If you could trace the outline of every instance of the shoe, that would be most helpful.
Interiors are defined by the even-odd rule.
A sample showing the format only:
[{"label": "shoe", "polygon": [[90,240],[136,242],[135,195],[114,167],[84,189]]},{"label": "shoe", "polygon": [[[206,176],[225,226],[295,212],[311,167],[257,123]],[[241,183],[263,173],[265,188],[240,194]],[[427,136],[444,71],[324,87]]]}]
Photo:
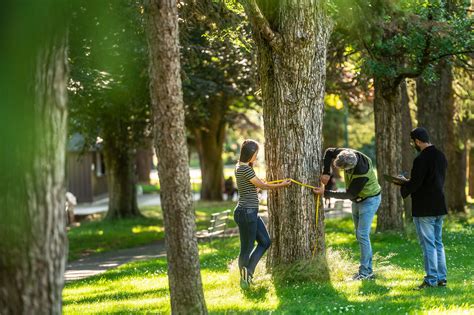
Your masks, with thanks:
[{"label": "shoe", "polygon": [[363,280],[373,280],[375,279],[375,275],[372,273],[365,275],[358,273],[359,274],[355,274],[352,278],[352,280],[356,281]]},{"label": "shoe", "polygon": [[253,281],[253,276],[249,274],[248,275],[247,281],[249,285],[250,286],[254,284]]},{"label": "shoe", "polygon": [[422,290],[426,288],[430,288],[435,287],[431,285],[425,281],[424,280],[422,284],[415,288],[413,289],[416,290]]},{"label": "shoe", "polygon": [[242,267],[240,270],[240,285],[242,289],[246,289],[250,286],[249,279],[248,271],[246,267]]},{"label": "shoe", "polygon": [[446,287],[447,285],[447,280],[442,280],[438,281],[437,285],[439,286],[437,287]]}]

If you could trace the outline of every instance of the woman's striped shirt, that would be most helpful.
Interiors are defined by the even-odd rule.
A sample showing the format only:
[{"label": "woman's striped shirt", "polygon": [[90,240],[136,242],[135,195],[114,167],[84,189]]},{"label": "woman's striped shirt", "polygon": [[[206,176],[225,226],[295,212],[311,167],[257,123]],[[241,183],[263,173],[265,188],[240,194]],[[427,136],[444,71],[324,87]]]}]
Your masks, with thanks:
[{"label": "woman's striped shirt", "polygon": [[251,183],[249,180],[256,176],[254,169],[248,165],[237,165],[236,167],[235,174],[239,196],[238,205],[245,208],[258,208],[259,201],[256,186]]}]

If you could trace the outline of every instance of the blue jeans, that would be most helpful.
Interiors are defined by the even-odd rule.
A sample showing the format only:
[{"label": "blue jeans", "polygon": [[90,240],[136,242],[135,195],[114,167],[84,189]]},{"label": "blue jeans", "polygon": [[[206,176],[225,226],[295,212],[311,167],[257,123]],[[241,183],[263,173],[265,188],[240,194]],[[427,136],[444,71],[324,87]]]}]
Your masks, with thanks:
[{"label": "blue jeans", "polygon": [[[258,208],[245,208],[238,206],[234,212],[234,219],[237,224],[239,229],[240,241],[239,268],[246,267],[250,275],[253,275],[257,264],[266,251],[270,247],[271,243],[269,235],[262,219],[258,215]],[[257,240],[257,247],[253,246]]]},{"label": "blue jeans", "polygon": [[446,280],[447,274],[446,261],[444,247],[442,240],[442,230],[443,220],[445,216],[441,215],[442,216],[413,217],[420,245],[421,245],[424,257],[424,267],[426,274],[424,280],[430,285],[437,286],[438,281]]},{"label": "blue jeans", "polygon": [[359,203],[352,202],[352,213],[355,229],[356,237],[359,243],[360,249],[360,261],[359,274],[364,275],[369,275],[373,272],[372,267],[372,251],[370,237],[371,226],[374,216],[378,209],[381,202],[381,195],[370,197]]}]

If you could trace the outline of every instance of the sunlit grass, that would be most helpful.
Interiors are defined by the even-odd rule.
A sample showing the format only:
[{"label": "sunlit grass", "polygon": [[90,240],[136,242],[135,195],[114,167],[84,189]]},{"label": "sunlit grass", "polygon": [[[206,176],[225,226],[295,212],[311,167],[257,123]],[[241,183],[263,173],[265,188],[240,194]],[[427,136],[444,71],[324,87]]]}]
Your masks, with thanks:
[{"label": "sunlit grass", "polygon": [[[144,216],[140,218],[127,219],[111,221],[103,220],[103,216],[97,216],[91,221],[85,222],[81,222],[79,226],[73,227],[68,231],[69,245],[69,260],[71,261],[85,255],[94,254],[108,251],[133,247],[148,244],[152,242],[164,239],[164,232],[162,212],[159,206],[147,207],[140,210]],[[197,230],[208,229],[210,218],[212,213],[222,211],[227,209],[231,209],[235,206],[233,202],[198,202],[193,206],[195,207]],[[229,227],[236,226],[232,218],[229,222]]]},{"label": "sunlit grass", "polygon": [[[327,221],[328,262],[331,280],[327,282],[313,282],[299,283],[275,281],[265,269],[264,262],[257,269],[255,285],[250,291],[242,291],[239,286],[239,278],[236,261],[239,243],[238,238],[219,240],[200,244],[201,268],[207,306],[211,314],[236,313],[319,314],[347,313],[370,314],[468,314],[474,312],[474,279],[472,274],[474,257],[472,246],[474,239],[471,219],[451,219],[446,222],[444,235],[448,264],[448,289],[436,288],[419,291],[411,290],[423,279],[422,253],[413,235],[395,234],[377,234],[373,235],[374,266],[377,277],[376,281],[356,282],[346,280],[356,270],[359,255],[350,218]],[[168,286],[165,259],[156,259],[128,264],[89,279],[68,283],[64,291],[64,310],[66,314],[93,313],[170,313]]]}]

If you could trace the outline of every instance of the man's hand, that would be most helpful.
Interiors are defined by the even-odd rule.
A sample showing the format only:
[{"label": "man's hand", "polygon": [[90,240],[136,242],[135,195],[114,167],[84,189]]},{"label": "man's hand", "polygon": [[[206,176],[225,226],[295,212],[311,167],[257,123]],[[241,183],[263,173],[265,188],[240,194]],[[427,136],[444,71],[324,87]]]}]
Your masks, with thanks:
[{"label": "man's hand", "polygon": [[320,196],[324,195],[324,192],[325,188],[323,184],[321,187],[317,187],[313,189],[313,192],[317,195],[322,195]]},{"label": "man's hand", "polygon": [[330,175],[327,175],[325,174],[321,176],[321,183],[325,185],[327,185],[329,181],[330,177]]}]

